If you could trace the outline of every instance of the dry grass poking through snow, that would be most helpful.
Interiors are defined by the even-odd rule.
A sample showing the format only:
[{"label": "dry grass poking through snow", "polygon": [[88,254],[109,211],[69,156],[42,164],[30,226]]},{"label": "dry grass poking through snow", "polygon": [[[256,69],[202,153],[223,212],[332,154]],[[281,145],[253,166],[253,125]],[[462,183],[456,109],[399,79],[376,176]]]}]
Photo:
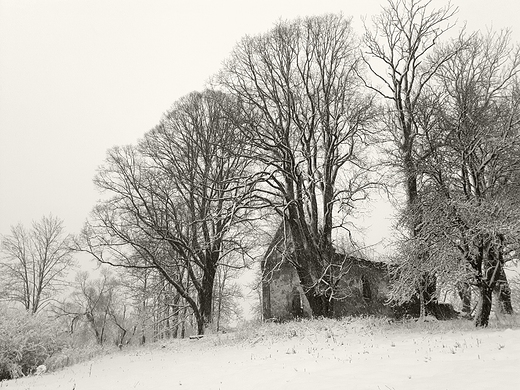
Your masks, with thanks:
[{"label": "dry grass poking through snow", "polygon": [[175,340],[138,349],[128,350],[106,356],[49,374],[0,383],[0,389],[64,389],[68,390],[137,389],[314,389],[383,389],[387,390],[426,389],[487,389],[499,387],[514,389],[519,387],[520,377],[517,372],[520,365],[520,330],[517,318],[493,324],[487,329],[475,329],[470,321],[428,322],[409,322],[391,323],[383,319],[365,318],[336,320],[305,320],[281,324],[251,325],[233,333],[209,335],[200,340]]},{"label": "dry grass poking through snow", "polygon": [[231,345],[242,342],[256,344],[260,342],[271,343],[287,342],[289,340],[294,339],[322,341],[327,340],[337,343],[344,338],[355,337],[375,337],[379,336],[388,338],[392,336],[399,337],[405,335],[424,334],[428,335],[462,333],[472,334],[489,330],[494,331],[520,329],[520,315],[506,316],[490,319],[490,326],[486,329],[476,329],[472,321],[464,320],[439,321],[429,317],[422,321],[414,319],[403,321],[393,321],[385,318],[371,317],[360,318],[328,319],[311,320],[305,319],[297,321],[282,323],[249,324],[233,333],[212,335],[206,339],[210,344],[219,345]]}]

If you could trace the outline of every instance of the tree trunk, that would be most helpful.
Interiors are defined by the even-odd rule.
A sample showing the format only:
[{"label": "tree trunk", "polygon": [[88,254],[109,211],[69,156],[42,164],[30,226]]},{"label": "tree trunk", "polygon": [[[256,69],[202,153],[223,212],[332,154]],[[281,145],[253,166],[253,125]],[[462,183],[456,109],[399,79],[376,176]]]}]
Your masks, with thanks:
[{"label": "tree trunk", "polygon": [[513,314],[513,310],[511,296],[511,292],[505,271],[503,265],[500,265],[498,270],[497,281],[496,289],[498,294],[498,307],[501,313],[508,314]]},{"label": "tree trunk", "polygon": [[419,318],[422,320],[424,320],[426,316],[426,311],[425,296],[421,290],[418,295],[419,295]]},{"label": "tree trunk", "polygon": [[425,308],[425,313],[428,315],[432,315],[438,319],[442,319],[443,313],[439,312],[439,305],[438,300],[436,295],[437,289],[437,279],[435,275],[429,274],[423,274],[423,286],[421,286],[421,291]]},{"label": "tree trunk", "polygon": [[172,337],[174,338],[178,338],[179,336],[179,327],[181,316],[181,309],[179,308],[181,299],[181,297],[177,292],[174,296],[173,301],[173,306],[175,311],[174,318],[175,316],[174,324],[172,330]]},{"label": "tree trunk", "polygon": [[486,327],[488,326],[490,314],[492,306],[492,297],[493,289],[489,287],[485,281],[482,281],[479,287],[479,294],[480,292],[479,302],[477,308],[477,312],[475,318],[475,326],[480,327]]},{"label": "tree trunk", "polygon": [[186,319],[187,311],[187,307],[184,307],[183,309],[182,320],[181,325],[180,338],[183,339],[185,338],[186,328],[186,323],[187,317]]},{"label": "tree trunk", "polygon": [[198,335],[202,335],[204,332],[204,328],[211,324],[212,320],[213,296],[214,281],[216,272],[215,266],[208,264],[204,273],[201,284],[202,288],[199,295],[201,323],[200,325],[198,318],[197,320]]},{"label": "tree trunk", "polygon": [[170,306],[166,306],[165,309],[165,318],[166,316],[165,325],[164,338],[169,339],[171,338],[171,333],[170,314],[170,310],[171,312]]},{"label": "tree trunk", "polygon": [[[320,290],[321,281],[314,281],[307,266],[300,266],[295,268],[298,275],[306,297],[314,317],[318,317],[333,318],[333,305],[330,291],[326,289]],[[305,259],[306,255],[302,255],[304,262],[310,260]],[[303,264],[299,262],[298,264]]]},{"label": "tree trunk", "polygon": [[314,317],[319,317],[332,318],[334,314],[333,306],[333,302],[330,295],[321,294],[317,294],[312,289],[305,294],[310,306]]},{"label": "tree trunk", "polygon": [[462,312],[464,317],[469,318],[471,317],[471,291],[470,286],[467,282],[463,282],[458,284],[457,288],[458,290],[458,294],[462,302]]},{"label": "tree trunk", "polygon": [[141,319],[140,324],[141,328],[140,343],[142,345],[144,345],[146,341],[146,331],[147,313],[148,311],[147,306],[147,302],[146,298],[148,291],[148,275],[146,272],[144,275],[144,281],[142,290],[143,296],[142,294],[141,311]]},{"label": "tree trunk", "polygon": [[124,341],[127,331],[127,330],[121,327],[120,328],[120,333],[118,343],[118,348],[121,350],[125,341],[125,339]]},{"label": "tree trunk", "polygon": [[220,324],[222,307],[222,303],[223,295],[222,291],[219,285],[219,289],[218,304],[217,308],[216,327],[216,332],[219,332],[220,330]]},{"label": "tree trunk", "polygon": [[[313,316],[317,317],[321,316],[331,318],[333,314],[332,302],[331,298],[332,292],[328,290],[330,283],[324,288],[319,288],[325,284],[320,281],[326,277],[324,264],[329,264],[332,260],[333,251],[331,242],[327,242],[326,234],[322,234],[320,238],[312,237],[302,208],[297,206],[298,202],[294,202],[287,198],[288,209],[289,215],[285,217],[285,221],[290,230],[290,235],[292,240],[293,250],[291,262],[295,268],[312,312]],[[293,183],[288,179],[287,184],[288,188],[293,192]]]},{"label": "tree trunk", "polygon": [[[412,140],[411,135],[413,131],[410,125],[403,123],[403,133],[405,136],[405,140],[402,151],[404,163],[404,171],[406,179],[406,190],[408,206],[408,211],[412,217],[410,229],[413,237],[420,235],[420,227],[423,221],[422,208],[419,202],[419,198],[417,182],[417,170],[411,153],[412,149]],[[437,304],[436,291],[437,284],[436,276],[430,273],[423,273],[422,280],[418,293],[420,296],[420,313],[421,319],[424,315],[431,314],[437,317],[435,312]],[[418,258],[424,258],[427,253],[420,253]]]},{"label": "tree trunk", "polygon": [[[191,306],[193,316],[189,316],[191,328],[193,328],[195,325],[197,329],[197,335],[203,335],[206,327],[206,323],[202,314],[200,308]],[[199,294],[199,298],[200,300],[200,296]]]},{"label": "tree trunk", "polygon": [[154,342],[158,341],[159,329],[159,323],[160,319],[158,310],[157,303],[155,303],[156,308],[155,306],[153,321],[153,340]]},{"label": "tree trunk", "polygon": [[197,335],[203,335],[205,330],[205,325],[206,325],[204,321],[200,321],[197,317],[196,321],[197,329]]}]

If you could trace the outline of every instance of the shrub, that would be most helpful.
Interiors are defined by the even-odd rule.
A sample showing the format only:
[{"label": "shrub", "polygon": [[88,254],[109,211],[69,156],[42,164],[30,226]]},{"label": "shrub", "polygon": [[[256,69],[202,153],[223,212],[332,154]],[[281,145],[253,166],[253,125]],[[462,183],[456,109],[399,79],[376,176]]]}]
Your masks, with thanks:
[{"label": "shrub", "polygon": [[118,347],[114,345],[106,346],[100,346],[95,342],[93,343],[87,343],[80,345],[72,346],[72,345],[65,348],[59,352],[54,354],[45,361],[45,365],[49,373],[69,366],[87,361],[102,356],[119,351]]},{"label": "shrub", "polygon": [[58,324],[42,315],[31,315],[24,311],[0,307],[0,380],[15,378],[33,373],[38,366],[42,364],[50,357],[64,348],[67,343],[67,339],[62,332],[59,331]]}]

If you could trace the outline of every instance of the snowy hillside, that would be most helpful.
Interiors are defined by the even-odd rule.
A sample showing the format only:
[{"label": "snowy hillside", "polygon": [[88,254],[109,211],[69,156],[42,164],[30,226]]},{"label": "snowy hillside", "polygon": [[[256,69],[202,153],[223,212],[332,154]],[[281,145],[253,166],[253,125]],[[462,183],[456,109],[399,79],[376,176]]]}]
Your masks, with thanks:
[{"label": "snowy hillside", "polygon": [[353,389],[396,390],[489,389],[493,388],[514,389],[520,388],[520,329],[498,326],[477,330],[467,321],[389,324],[382,320],[369,319],[357,320],[347,319],[342,321],[326,320],[264,325],[222,335],[209,335],[200,340],[175,340],[142,348],[128,349],[52,373],[0,383],[0,388],[41,390],[46,389],[82,390],[171,389],[270,389]]}]

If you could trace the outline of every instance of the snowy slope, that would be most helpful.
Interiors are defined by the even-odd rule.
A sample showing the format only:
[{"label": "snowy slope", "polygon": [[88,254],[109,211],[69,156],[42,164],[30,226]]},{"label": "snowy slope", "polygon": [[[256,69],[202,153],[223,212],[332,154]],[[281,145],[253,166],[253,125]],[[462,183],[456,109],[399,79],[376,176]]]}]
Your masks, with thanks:
[{"label": "snowy slope", "polygon": [[124,351],[38,377],[31,377],[0,383],[0,388],[13,389],[64,389],[68,390],[167,389],[354,389],[436,390],[449,389],[520,389],[520,329],[501,329],[496,327],[482,330],[473,329],[471,324],[462,322],[419,324],[389,324],[376,320],[306,321],[281,325],[271,324],[226,335],[210,335],[200,340],[178,340],[145,348]]}]

